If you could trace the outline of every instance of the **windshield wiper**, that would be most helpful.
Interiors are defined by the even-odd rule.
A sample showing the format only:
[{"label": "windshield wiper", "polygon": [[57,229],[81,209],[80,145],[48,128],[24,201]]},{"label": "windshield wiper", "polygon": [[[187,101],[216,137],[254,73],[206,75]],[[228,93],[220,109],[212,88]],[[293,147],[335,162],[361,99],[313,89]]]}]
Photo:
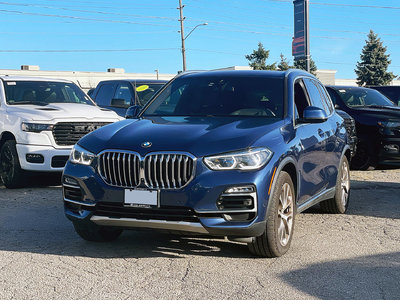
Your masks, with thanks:
[{"label": "windshield wiper", "polygon": [[27,105],[31,104],[34,105],[47,106],[49,103],[41,101],[18,101],[20,102],[9,103],[12,105]]}]

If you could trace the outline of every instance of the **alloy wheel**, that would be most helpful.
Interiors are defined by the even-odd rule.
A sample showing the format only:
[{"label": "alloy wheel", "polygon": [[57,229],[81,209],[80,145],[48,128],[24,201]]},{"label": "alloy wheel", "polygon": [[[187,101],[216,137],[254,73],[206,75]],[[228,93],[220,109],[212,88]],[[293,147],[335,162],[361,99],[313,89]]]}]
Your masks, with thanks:
[{"label": "alloy wheel", "polygon": [[278,228],[278,237],[280,243],[283,247],[287,245],[290,240],[293,228],[293,222],[294,206],[293,199],[294,201],[293,193],[291,187],[288,183],[284,183],[282,187],[281,192],[279,197],[278,218],[279,227]]},{"label": "alloy wheel", "polygon": [[349,168],[347,163],[343,163],[341,171],[341,201],[343,206],[346,207],[348,199],[350,187],[350,183]]}]

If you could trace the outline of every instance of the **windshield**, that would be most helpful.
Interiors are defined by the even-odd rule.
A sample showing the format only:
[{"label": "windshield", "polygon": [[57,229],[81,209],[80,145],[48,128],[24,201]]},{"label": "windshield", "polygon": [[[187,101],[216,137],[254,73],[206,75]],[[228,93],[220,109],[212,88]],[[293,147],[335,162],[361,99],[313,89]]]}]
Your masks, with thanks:
[{"label": "windshield", "polygon": [[248,76],[221,76],[193,77],[189,76],[178,78],[175,80],[164,89],[144,111],[143,116],[236,116],[259,117],[272,117],[283,118],[284,96],[284,78],[271,78]]},{"label": "windshield", "polygon": [[144,83],[146,84],[137,84],[136,87],[136,94],[138,102],[139,105],[144,106],[152,97],[157,91],[159,91],[164,84],[163,84]]},{"label": "windshield", "polygon": [[394,104],[382,94],[375,90],[362,88],[348,88],[344,89],[339,89],[337,90],[345,104],[350,107],[358,107],[379,106],[394,106]]},{"label": "windshield", "polygon": [[7,105],[23,105],[27,104],[40,105],[47,105],[51,103],[76,103],[94,105],[94,104],[85,93],[78,88],[75,84],[71,83],[56,82],[34,81],[5,81],[5,92]]}]

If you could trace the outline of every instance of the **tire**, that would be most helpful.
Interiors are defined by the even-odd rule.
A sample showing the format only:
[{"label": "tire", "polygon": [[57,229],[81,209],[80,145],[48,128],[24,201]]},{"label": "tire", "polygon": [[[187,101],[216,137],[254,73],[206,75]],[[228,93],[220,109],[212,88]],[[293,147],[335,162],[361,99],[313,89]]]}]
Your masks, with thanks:
[{"label": "tire", "polygon": [[[294,186],[290,176],[287,172],[281,171],[276,182],[273,193],[270,198],[267,209],[266,220],[267,222],[265,232],[260,236],[255,238],[253,242],[248,244],[249,249],[251,253],[258,256],[271,258],[281,256],[287,252],[290,247],[293,234],[296,206]],[[287,207],[283,210],[283,206]],[[285,215],[285,219],[281,217]]]},{"label": "tire", "polygon": [[7,140],[3,145],[0,150],[0,173],[1,179],[7,188],[18,188],[23,186],[26,173],[23,169],[22,171],[20,164],[16,147],[16,142],[13,140]]},{"label": "tire", "polygon": [[358,146],[357,145],[357,150],[354,156],[351,161],[351,168],[355,170],[374,170],[377,165],[376,160],[371,154],[367,147],[363,144],[362,144]]},{"label": "tire", "polygon": [[348,160],[345,155],[342,159],[339,170],[337,178],[335,190],[335,194],[334,198],[321,202],[320,205],[321,209],[328,213],[339,214],[344,214],[347,210],[349,202],[350,190],[350,169]]},{"label": "tire", "polygon": [[121,229],[117,229],[110,227],[100,226],[90,222],[85,223],[81,222],[73,222],[74,227],[76,232],[79,236],[85,240],[95,242],[108,242],[116,240],[121,234],[123,230]]}]

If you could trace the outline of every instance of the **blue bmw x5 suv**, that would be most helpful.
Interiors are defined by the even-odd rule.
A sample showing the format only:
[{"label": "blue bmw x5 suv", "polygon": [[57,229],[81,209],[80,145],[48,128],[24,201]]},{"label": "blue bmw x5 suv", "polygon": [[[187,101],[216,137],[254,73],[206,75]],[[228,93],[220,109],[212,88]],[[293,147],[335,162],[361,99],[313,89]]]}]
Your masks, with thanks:
[{"label": "blue bmw x5 suv", "polygon": [[91,241],[110,241],[116,239],[124,229],[147,228],[227,237],[231,240],[245,242],[253,254],[265,257],[281,256],[288,250],[293,236],[295,214],[319,203],[321,208],[331,213],[344,213],[347,209],[350,189],[349,166],[350,151],[343,119],[336,113],[326,90],[315,77],[298,69],[285,72],[267,71],[217,71],[184,73],[168,83],[158,95],[140,111],[131,119],[108,125],[84,137],[75,146],[63,174],[63,190],[66,216],[72,221],[76,231],[82,238]]}]

